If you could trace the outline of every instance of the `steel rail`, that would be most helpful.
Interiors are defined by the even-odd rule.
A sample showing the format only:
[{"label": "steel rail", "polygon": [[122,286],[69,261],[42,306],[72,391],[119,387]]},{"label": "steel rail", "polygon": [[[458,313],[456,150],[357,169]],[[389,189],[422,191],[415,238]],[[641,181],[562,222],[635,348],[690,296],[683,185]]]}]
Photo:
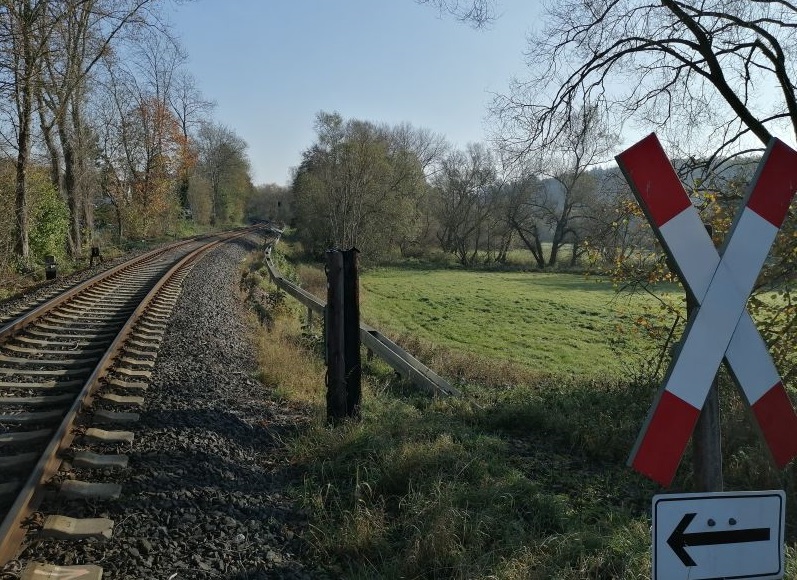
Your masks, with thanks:
[{"label": "steel rail", "polygon": [[196,238],[188,239],[163,247],[152,250],[98,274],[87,280],[74,286],[46,301],[32,310],[12,320],[0,327],[0,340],[27,326],[37,319],[42,317],[55,308],[65,303],[78,294],[97,284],[110,279],[126,270],[135,266],[144,261],[198,240]]},{"label": "steel rail", "polygon": [[[41,485],[51,479],[57,472],[62,462],[60,455],[61,451],[69,447],[76,436],[71,430],[81,410],[91,405],[100,380],[111,366],[138,321],[165,284],[181,269],[191,264],[201,256],[219,245],[257,230],[263,226],[257,226],[241,231],[237,231],[214,240],[186,255],[163,275],[142,300],[106,351],[76,397],[16,498],[0,526],[0,568],[16,557],[26,534],[24,523],[36,509],[41,500]],[[87,288],[91,284],[80,284],[81,289]],[[146,254],[152,257],[156,252]],[[72,297],[76,292],[69,292]]]}]

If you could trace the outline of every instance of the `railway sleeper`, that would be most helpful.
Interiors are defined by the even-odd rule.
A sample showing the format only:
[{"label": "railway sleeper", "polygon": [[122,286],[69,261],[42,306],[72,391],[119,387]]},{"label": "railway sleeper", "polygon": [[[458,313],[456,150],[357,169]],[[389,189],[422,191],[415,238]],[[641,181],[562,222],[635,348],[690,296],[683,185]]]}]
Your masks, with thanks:
[{"label": "railway sleeper", "polygon": [[136,348],[148,350],[153,350],[157,352],[159,348],[161,340],[144,337],[139,337],[132,334],[130,338],[126,341],[126,346],[132,346]]},{"label": "railway sleeper", "polygon": [[5,363],[24,367],[29,365],[34,366],[57,366],[69,368],[80,368],[85,365],[88,357],[75,359],[76,358],[67,358],[59,360],[53,359],[14,357],[0,354],[0,363]]},{"label": "railway sleeper", "polygon": [[66,409],[62,408],[50,411],[28,412],[10,414],[4,413],[0,415],[0,424],[36,425],[48,424],[59,421],[64,415]]},{"label": "railway sleeper", "polygon": [[128,300],[110,300],[107,298],[87,300],[81,297],[77,297],[61,307],[64,309],[70,309],[74,312],[80,308],[90,308],[96,312],[105,312],[111,314],[117,313],[120,310],[127,307],[130,301]]},{"label": "railway sleeper", "polygon": [[144,402],[144,398],[139,396],[126,396],[109,393],[100,395],[100,399],[102,400],[116,405],[134,407],[138,407],[142,406]]},{"label": "railway sleeper", "polygon": [[102,580],[103,576],[103,570],[100,566],[83,564],[83,565],[60,566],[41,563],[29,563],[23,571],[19,580],[31,580],[66,579],[70,578],[82,580]]},{"label": "railway sleeper", "polygon": [[65,393],[67,394],[44,396],[31,396],[27,397],[21,396],[0,396],[0,405],[15,406],[45,406],[66,403],[75,400],[75,395],[71,393]]},{"label": "railway sleeper", "polygon": [[162,330],[147,330],[146,328],[142,328],[141,325],[137,325],[135,329],[132,333],[135,336],[140,336],[159,339],[163,337],[164,331]]},{"label": "railway sleeper", "polygon": [[85,324],[101,324],[124,323],[133,311],[128,309],[127,311],[117,312],[111,315],[103,314],[99,314],[87,311],[73,314],[59,311],[53,311],[44,318],[49,320],[54,319],[74,324],[80,323]]},{"label": "railway sleeper", "polygon": [[45,328],[43,324],[41,329],[37,328],[29,328],[24,331],[27,333],[36,336],[63,341],[68,340],[78,340],[95,343],[100,342],[107,342],[115,337],[118,332],[87,332],[79,334],[74,334],[64,333],[65,328],[57,327]]},{"label": "railway sleeper", "polygon": [[106,349],[76,349],[71,347],[60,350],[51,349],[31,348],[19,346],[12,344],[5,344],[1,347],[11,352],[41,355],[63,356],[68,354],[72,356],[72,360],[83,359],[93,359],[103,354]]},{"label": "railway sleeper", "polygon": [[103,409],[99,409],[94,412],[93,421],[94,423],[100,425],[125,424],[136,423],[140,417],[139,413],[110,411]]},{"label": "railway sleeper", "polygon": [[83,385],[85,381],[78,379],[74,379],[72,380],[36,382],[26,382],[16,381],[12,382],[8,381],[0,381],[0,388],[9,389],[56,390],[66,388],[70,388]]},{"label": "railway sleeper", "polygon": [[55,370],[23,369],[18,369],[0,368],[0,374],[7,375],[14,375],[24,377],[47,376],[86,376],[93,371],[93,368],[80,367],[82,368],[61,369]]},{"label": "railway sleeper", "polygon": [[[62,347],[66,349],[76,349],[82,347],[80,346],[87,347],[92,346],[93,343],[102,342],[108,342],[106,341],[62,341],[50,339],[51,340],[39,339],[22,335],[13,336],[14,341],[24,344],[38,345],[46,347]],[[104,352],[105,349],[100,349]]]},{"label": "railway sleeper", "polygon": [[27,453],[23,453],[7,456],[0,457],[0,469],[4,472],[18,470],[29,466],[36,463],[39,457],[39,454],[35,452],[31,452]]},{"label": "railway sleeper", "polygon": [[173,308],[164,306],[164,307],[152,306],[146,310],[146,314],[148,318],[165,321],[169,319],[171,316]]},{"label": "railway sleeper", "polygon": [[40,533],[43,538],[50,538],[60,540],[82,540],[92,538],[98,540],[111,539],[114,521],[106,518],[86,518],[82,519],[72,518],[61,515],[51,515],[46,517],[45,521]]},{"label": "railway sleeper", "polygon": [[130,382],[115,378],[109,381],[109,386],[116,388],[124,389],[137,390],[147,390],[149,385],[144,382]]},{"label": "railway sleeper", "polygon": [[48,438],[52,435],[53,431],[52,429],[40,429],[42,430],[10,432],[0,433],[0,446],[20,444]]},{"label": "railway sleeper", "polygon": [[19,479],[14,479],[4,483],[0,483],[0,498],[5,498],[3,499],[12,498],[16,495],[23,484],[23,481]]},{"label": "railway sleeper", "polygon": [[144,367],[148,369],[154,368],[155,364],[155,360],[149,359],[144,359],[132,358],[128,356],[123,356],[119,358],[119,362],[128,365],[136,367]]},{"label": "railway sleeper", "polygon": [[90,309],[91,314],[97,316],[117,315],[124,311],[132,312],[135,308],[130,300],[111,301],[106,298],[99,300],[82,300],[76,299],[60,306],[56,312],[63,312],[65,313],[79,315]]},{"label": "railway sleeper", "polygon": [[100,443],[125,443],[132,444],[134,437],[134,433],[129,431],[115,431],[92,427],[87,429],[84,435],[85,439],[91,442]]},{"label": "railway sleeper", "polygon": [[85,469],[124,469],[128,466],[129,458],[127,455],[115,454],[100,454],[86,450],[76,451],[72,460],[72,466],[76,468]]},{"label": "railway sleeper", "polygon": [[164,323],[155,323],[151,321],[147,320],[142,320],[137,323],[137,327],[142,328],[151,332],[156,332],[161,333],[166,330],[168,324]]},{"label": "railway sleeper", "polygon": [[61,483],[58,493],[59,497],[66,499],[97,500],[107,500],[118,499],[121,494],[122,486],[117,483],[105,483],[87,482],[76,480],[66,480]]},{"label": "railway sleeper", "polygon": [[124,349],[124,353],[131,355],[144,358],[150,358],[154,360],[157,357],[158,351],[157,349],[153,349],[141,350],[135,348],[131,348],[126,345]]},{"label": "railway sleeper", "polygon": [[147,379],[151,378],[152,371],[148,370],[140,370],[132,369],[125,367],[119,366],[114,369],[114,372],[125,377],[134,378],[138,378]]}]

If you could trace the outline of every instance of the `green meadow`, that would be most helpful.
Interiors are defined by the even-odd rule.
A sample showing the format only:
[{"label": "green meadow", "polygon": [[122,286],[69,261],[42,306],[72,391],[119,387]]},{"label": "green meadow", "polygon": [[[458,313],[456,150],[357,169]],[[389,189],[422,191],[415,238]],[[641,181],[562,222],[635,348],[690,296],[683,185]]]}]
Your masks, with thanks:
[{"label": "green meadow", "polygon": [[[448,348],[495,360],[508,361],[545,373],[562,373],[583,377],[606,376],[624,376],[633,371],[655,346],[642,331],[640,320],[658,313],[660,303],[648,294],[620,295],[608,280],[575,274],[524,272],[473,272],[457,270],[409,270],[398,268],[382,268],[365,272],[361,277],[361,310],[363,318],[382,331],[396,335],[409,335]],[[668,299],[675,298],[677,288],[667,288]]]}]

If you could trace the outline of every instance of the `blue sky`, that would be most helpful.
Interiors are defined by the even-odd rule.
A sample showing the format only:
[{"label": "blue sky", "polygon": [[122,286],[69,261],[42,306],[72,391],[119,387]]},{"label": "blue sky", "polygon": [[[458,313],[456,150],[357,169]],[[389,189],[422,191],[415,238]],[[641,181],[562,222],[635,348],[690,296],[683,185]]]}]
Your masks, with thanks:
[{"label": "blue sky", "polygon": [[339,111],[343,116],[394,124],[406,122],[441,133],[456,146],[487,139],[486,112],[492,93],[506,91],[511,76],[524,74],[523,54],[527,35],[539,21],[541,9],[534,0],[499,0],[500,18],[486,30],[476,30],[413,0],[197,0],[178,5],[169,16],[190,58],[188,66],[206,97],[218,103],[213,118],[233,129],[248,142],[254,183],[288,183],[291,167],[299,164],[301,152],[314,142],[313,119],[318,110]]}]

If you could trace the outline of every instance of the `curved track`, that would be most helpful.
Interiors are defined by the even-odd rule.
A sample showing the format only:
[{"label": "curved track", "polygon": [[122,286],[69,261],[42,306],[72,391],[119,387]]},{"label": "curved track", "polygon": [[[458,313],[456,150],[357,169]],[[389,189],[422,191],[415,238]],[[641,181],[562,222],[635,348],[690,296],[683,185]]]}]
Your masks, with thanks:
[{"label": "curved track", "polygon": [[[182,242],[146,254],[99,275],[34,308],[0,327],[0,525],[0,568],[16,558],[27,532],[33,530],[44,536],[84,538],[110,536],[113,524],[110,520],[69,520],[54,514],[44,515],[34,513],[45,494],[54,493],[77,498],[114,498],[120,494],[120,486],[67,479],[59,481],[58,472],[65,460],[82,469],[112,469],[127,466],[126,455],[87,452],[71,453],[68,449],[74,438],[97,442],[101,450],[109,444],[131,441],[134,434],[124,429],[138,417],[130,409],[140,405],[168,318],[180,292],[180,285],[197,258],[218,244],[253,231],[249,229],[207,239]],[[44,567],[30,567],[21,577],[55,577]],[[98,569],[76,579],[97,577]]]}]

